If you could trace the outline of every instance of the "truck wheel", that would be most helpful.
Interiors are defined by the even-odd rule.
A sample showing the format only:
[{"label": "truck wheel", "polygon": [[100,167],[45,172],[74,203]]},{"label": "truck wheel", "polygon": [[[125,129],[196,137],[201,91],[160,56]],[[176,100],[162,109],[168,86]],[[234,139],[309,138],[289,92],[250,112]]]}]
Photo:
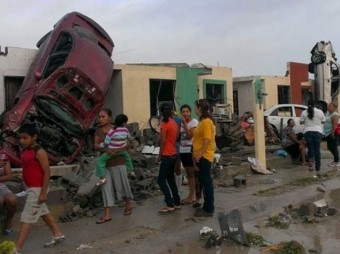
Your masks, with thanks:
[{"label": "truck wheel", "polygon": [[321,64],[325,62],[326,60],[326,54],[323,52],[319,52],[314,54],[311,56],[311,62],[314,64]]}]

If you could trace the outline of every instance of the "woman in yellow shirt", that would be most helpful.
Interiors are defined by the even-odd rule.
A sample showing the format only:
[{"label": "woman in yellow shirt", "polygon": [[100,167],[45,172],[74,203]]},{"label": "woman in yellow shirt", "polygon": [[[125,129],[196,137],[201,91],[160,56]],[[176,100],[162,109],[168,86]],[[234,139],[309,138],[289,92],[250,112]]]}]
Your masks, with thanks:
[{"label": "woman in yellow shirt", "polygon": [[215,147],[215,128],[214,124],[213,119],[209,111],[209,102],[205,99],[201,99],[195,102],[195,111],[199,118],[199,123],[194,131],[193,140],[193,156],[195,161],[198,168],[198,179],[203,186],[204,196],[204,203],[202,208],[198,208],[195,212],[194,216],[199,217],[206,217],[213,216],[214,212],[214,190],[211,172],[211,166],[214,159]]}]

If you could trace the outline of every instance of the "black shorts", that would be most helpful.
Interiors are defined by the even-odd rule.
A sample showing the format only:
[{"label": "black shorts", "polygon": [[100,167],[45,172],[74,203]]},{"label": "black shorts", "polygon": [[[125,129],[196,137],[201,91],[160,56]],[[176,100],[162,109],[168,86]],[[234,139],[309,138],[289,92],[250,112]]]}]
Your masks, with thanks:
[{"label": "black shorts", "polygon": [[182,162],[183,167],[192,167],[193,165],[192,153],[180,153],[180,157]]}]

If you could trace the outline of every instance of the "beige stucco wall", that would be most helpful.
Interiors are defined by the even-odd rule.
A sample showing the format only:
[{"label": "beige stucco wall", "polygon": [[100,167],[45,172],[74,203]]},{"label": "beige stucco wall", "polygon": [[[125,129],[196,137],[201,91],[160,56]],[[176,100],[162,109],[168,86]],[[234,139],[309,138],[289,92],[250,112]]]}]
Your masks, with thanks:
[{"label": "beige stucco wall", "polygon": [[5,77],[25,77],[27,71],[37,52],[37,49],[28,49],[13,47],[7,47],[7,55],[4,55],[6,50],[5,48],[1,47],[1,52],[4,53],[0,55],[0,113],[4,111],[5,107],[5,92],[4,81]]},{"label": "beige stucco wall", "polygon": [[290,85],[289,77],[279,76],[251,76],[247,77],[240,77],[234,78],[233,83],[234,90],[238,90],[238,99],[239,115],[241,115],[247,111],[254,111],[255,96],[253,89],[253,81],[258,79],[263,80],[264,88],[264,92],[268,94],[264,99],[263,108],[264,109],[268,108],[278,103],[278,86],[283,85],[291,86]]},{"label": "beige stucco wall", "polygon": [[121,70],[122,76],[122,83],[123,87],[122,92],[122,96],[123,110],[124,114],[128,115],[130,122],[138,122],[141,128],[148,128],[148,120],[150,116],[150,104],[149,81],[151,79],[167,79],[176,80],[176,68],[172,67],[153,66],[141,65],[115,65],[114,69]]},{"label": "beige stucco wall", "polygon": [[264,105],[264,109],[268,108],[274,105],[278,104],[278,86],[290,86],[290,82],[289,77],[271,76],[263,76],[260,78],[264,80],[264,91],[269,94],[265,96]]}]

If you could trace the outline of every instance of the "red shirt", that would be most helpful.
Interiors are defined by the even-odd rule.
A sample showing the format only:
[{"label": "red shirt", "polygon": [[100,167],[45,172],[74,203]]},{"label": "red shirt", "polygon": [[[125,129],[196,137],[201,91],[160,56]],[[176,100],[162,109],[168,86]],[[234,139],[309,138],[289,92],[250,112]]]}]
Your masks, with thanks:
[{"label": "red shirt", "polygon": [[160,127],[165,133],[165,141],[164,148],[161,155],[167,156],[171,156],[176,154],[176,141],[178,133],[178,126],[176,122],[171,118],[170,117],[168,122],[161,122],[161,126]]},{"label": "red shirt", "polygon": [[39,161],[36,158],[37,148],[32,148],[30,149],[24,149],[21,156],[22,161],[23,173],[23,179],[26,186],[27,187],[42,187],[43,183],[44,172],[43,171]]}]

